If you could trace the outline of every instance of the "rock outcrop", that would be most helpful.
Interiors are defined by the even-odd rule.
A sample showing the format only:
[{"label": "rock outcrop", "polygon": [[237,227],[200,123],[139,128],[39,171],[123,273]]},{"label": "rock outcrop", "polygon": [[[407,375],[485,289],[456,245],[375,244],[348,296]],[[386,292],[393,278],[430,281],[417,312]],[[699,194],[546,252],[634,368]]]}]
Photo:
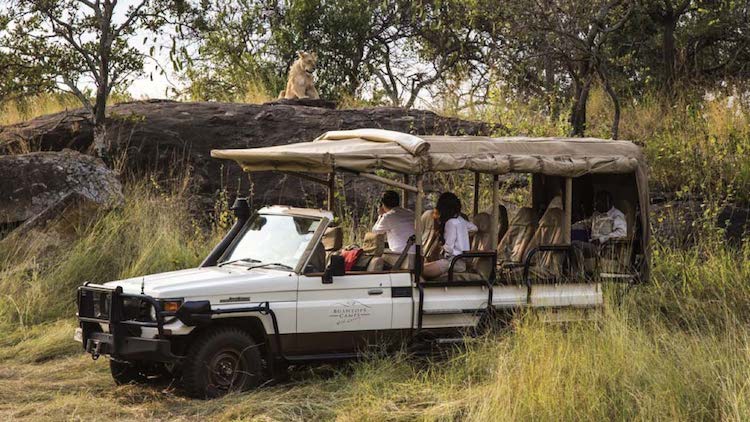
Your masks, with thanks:
[{"label": "rock outcrop", "polygon": [[[282,203],[301,205],[318,203],[323,196],[320,187],[294,178],[276,174],[254,174],[250,180],[235,164],[210,158],[211,149],[263,147],[309,141],[329,130],[364,128],[381,128],[417,134],[452,134],[483,135],[503,132],[503,128],[483,123],[443,117],[429,111],[394,108],[376,108],[341,110],[331,109],[329,104],[306,104],[287,100],[259,105],[228,103],[196,103],[153,100],[118,104],[108,108],[109,158],[123,163],[124,171],[131,175],[146,175],[155,171],[163,176],[172,177],[186,171],[190,173],[195,190],[209,203],[218,191],[225,188],[231,195],[253,191],[255,204]],[[82,109],[39,117],[20,124],[0,128],[0,154],[16,153],[24,149],[57,151],[67,148],[85,152],[92,143],[93,129]],[[360,194],[347,178],[345,188],[351,187],[351,195]]]},{"label": "rock outcrop", "polygon": [[25,154],[0,156],[0,226],[13,227],[33,219],[37,224],[41,224],[45,218],[50,219],[74,206],[85,204],[86,209],[100,209],[117,205],[123,201],[122,187],[115,173],[96,158],[70,150],[59,152],[40,152]]}]

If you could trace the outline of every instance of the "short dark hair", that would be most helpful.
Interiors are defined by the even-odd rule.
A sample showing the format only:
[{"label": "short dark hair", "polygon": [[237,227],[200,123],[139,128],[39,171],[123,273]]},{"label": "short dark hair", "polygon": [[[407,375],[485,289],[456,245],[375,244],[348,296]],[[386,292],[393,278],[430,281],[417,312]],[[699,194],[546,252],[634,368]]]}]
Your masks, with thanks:
[{"label": "short dark hair", "polygon": [[397,191],[389,190],[384,192],[380,201],[382,205],[388,208],[394,208],[400,205],[400,197]]},{"label": "short dark hair", "polygon": [[604,190],[599,190],[601,191],[596,192],[594,199],[594,205],[596,209],[597,204],[602,204],[603,208],[610,209],[613,205],[613,198],[612,194],[608,191]]},{"label": "short dark hair", "polygon": [[596,193],[595,198],[597,200],[601,200],[605,201],[609,203],[613,202],[613,198],[611,193],[609,191],[605,190],[601,190]]}]

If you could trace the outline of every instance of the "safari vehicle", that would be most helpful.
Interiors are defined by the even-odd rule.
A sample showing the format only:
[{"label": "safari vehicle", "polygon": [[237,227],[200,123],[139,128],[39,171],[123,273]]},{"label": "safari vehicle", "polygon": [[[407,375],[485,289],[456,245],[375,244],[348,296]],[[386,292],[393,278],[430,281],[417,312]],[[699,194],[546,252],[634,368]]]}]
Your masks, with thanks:
[{"label": "safari vehicle", "polygon": [[[602,306],[602,284],[608,281],[633,283],[648,280],[648,202],[645,165],[640,149],[630,142],[592,139],[506,138],[431,136],[418,137],[390,131],[366,129],[328,133],[311,142],[264,148],[211,151],[214,158],[235,160],[246,172],[281,171],[328,187],[328,210],[270,206],[251,214],[247,201],[239,198],[233,206],[237,222],[199,267],[99,284],[86,283],[78,289],[78,339],[94,358],[107,354],[115,382],[143,381],[157,373],[180,378],[189,394],[204,397],[259,386],[265,379],[282,376],[288,364],[358,357],[371,345],[409,345],[414,349],[459,341],[501,312],[526,308],[576,309]],[[345,171],[404,191],[404,198],[415,194],[415,257],[385,251],[382,236],[367,236],[365,252],[348,272],[341,257],[342,229],[334,225],[333,205],[336,175]],[[434,246],[434,235],[422,220],[428,178],[432,173],[461,171],[474,173],[473,218],[478,227],[471,250],[455,258],[446,277],[427,281],[421,276],[424,258]],[[628,237],[610,246],[617,252],[583,265],[571,245],[573,214],[584,214],[596,191],[607,188],[628,218]],[[527,173],[531,182],[530,206],[517,211],[507,227],[501,227],[500,176],[510,173]],[[479,211],[482,178],[491,178],[492,205],[488,214]],[[462,274],[452,268],[459,259],[467,263]],[[402,175],[399,181],[382,174]]]}]

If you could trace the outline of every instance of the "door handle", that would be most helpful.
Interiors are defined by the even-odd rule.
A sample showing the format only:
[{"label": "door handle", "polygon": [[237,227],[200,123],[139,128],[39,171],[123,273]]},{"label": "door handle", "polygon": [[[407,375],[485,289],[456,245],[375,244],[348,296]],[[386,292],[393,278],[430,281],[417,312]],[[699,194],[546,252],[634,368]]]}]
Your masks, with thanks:
[{"label": "door handle", "polygon": [[369,289],[368,291],[368,295],[381,295],[383,292],[383,290],[381,289]]}]

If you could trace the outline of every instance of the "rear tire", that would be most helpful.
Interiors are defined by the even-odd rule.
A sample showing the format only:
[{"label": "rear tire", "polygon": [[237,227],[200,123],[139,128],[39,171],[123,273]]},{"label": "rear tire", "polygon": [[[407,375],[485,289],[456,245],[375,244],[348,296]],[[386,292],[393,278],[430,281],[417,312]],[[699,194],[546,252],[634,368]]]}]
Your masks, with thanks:
[{"label": "rear tire", "polygon": [[243,391],[259,386],[263,379],[263,361],[259,347],[253,338],[246,332],[240,329],[232,327],[226,327],[213,330],[200,335],[190,346],[183,365],[183,385],[189,395],[198,398],[213,398],[222,396],[230,392]]}]

